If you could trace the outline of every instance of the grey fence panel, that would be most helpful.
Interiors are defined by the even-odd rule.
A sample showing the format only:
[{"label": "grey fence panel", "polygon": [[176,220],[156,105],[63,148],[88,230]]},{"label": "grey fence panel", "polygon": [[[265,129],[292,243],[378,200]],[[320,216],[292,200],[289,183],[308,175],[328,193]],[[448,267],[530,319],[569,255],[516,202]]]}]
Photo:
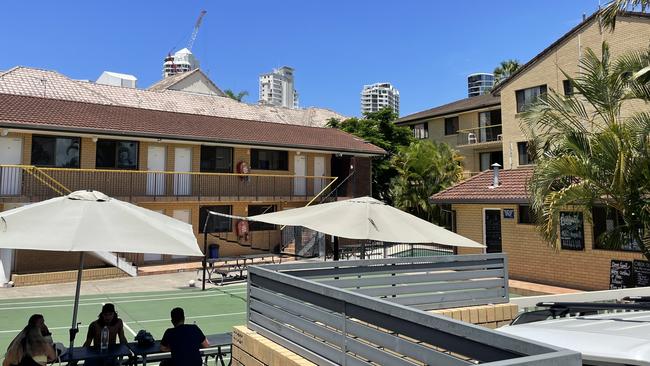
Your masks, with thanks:
[{"label": "grey fence panel", "polygon": [[319,283],[330,285],[340,288],[346,288],[387,285],[390,286],[400,284],[432,282],[432,280],[438,281],[447,281],[477,279],[500,277],[502,278],[505,276],[504,269],[483,270],[473,271],[458,270],[454,272],[431,272],[423,274],[402,274],[394,276],[390,274],[384,276],[376,275],[372,275],[372,277],[363,277],[363,273],[353,278],[344,278],[336,280],[315,280]]},{"label": "grey fence panel", "polygon": [[360,288],[355,291],[372,297],[380,296],[408,294],[427,293],[455,290],[471,290],[491,288],[502,288],[503,284],[503,279],[483,279],[481,280],[473,280],[469,282],[465,281],[465,282],[458,281],[435,284],[405,285],[400,285],[400,282],[393,285],[379,287],[365,288]]},{"label": "grey fence panel", "polygon": [[507,260],[502,254],[464,256],[401,258],[357,261],[297,263],[250,267],[249,290],[248,325],[253,329],[319,365],[346,364],[351,366],[377,364],[406,366],[423,364],[447,366],[460,366],[477,363],[493,366],[518,365],[557,365],[580,366],[579,354],[524,340],[477,326],[419,310],[456,306],[465,306],[508,301]]}]

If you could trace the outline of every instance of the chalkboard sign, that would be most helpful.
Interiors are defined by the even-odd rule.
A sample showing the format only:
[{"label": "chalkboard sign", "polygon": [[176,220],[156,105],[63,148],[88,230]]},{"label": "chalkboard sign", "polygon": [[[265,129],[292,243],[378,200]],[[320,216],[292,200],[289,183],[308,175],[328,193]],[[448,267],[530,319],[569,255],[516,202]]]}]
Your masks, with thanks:
[{"label": "chalkboard sign", "polygon": [[513,209],[503,209],[503,218],[506,219],[514,219],[515,217],[515,210]]},{"label": "chalkboard sign", "polygon": [[633,261],[611,260],[610,273],[610,289],[618,289],[629,288],[634,287],[633,264]]},{"label": "chalkboard sign", "polygon": [[584,229],[583,214],[580,212],[560,212],[560,240],[562,249],[573,250],[583,250],[585,246],[584,243]]},{"label": "chalkboard sign", "polygon": [[643,287],[650,286],[650,262],[641,260],[633,260],[634,283],[634,287]]}]

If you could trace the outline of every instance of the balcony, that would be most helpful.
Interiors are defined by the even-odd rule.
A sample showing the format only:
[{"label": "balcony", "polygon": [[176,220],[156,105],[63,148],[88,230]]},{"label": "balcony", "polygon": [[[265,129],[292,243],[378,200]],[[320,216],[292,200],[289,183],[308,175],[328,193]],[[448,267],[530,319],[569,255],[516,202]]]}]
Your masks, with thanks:
[{"label": "balcony", "polygon": [[459,130],[458,129],[457,140],[457,146],[462,147],[477,146],[486,147],[494,145],[500,145],[502,138],[502,124],[488,126]]},{"label": "balcony", "polygon": [[57,168],[45,168],[17,165],[0,165],[0,202],[33,202],[59,196],[76,190],[91,189],[100,191],[112,197],[132,202],[165,201],[278,200],[286,200],[301,201],[308,200],[322,192],[326,194],[333,185],[335,177],[296,176],[292,175],[180,172],[83,169]]}]

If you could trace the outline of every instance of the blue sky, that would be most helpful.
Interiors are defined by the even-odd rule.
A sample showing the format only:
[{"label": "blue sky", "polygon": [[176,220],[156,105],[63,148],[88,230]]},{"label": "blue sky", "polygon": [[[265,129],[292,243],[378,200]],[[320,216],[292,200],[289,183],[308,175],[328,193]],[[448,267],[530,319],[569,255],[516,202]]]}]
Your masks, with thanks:
[{"label": "blue sky", "polygon": [[162,59],[172,48],[180,49],[186,45],[200,9],[208,10],[193,50],[204,69],[221,89],[245,90],[249,92],[248,102],[257,102],[259,74],[285,64],[295,68],[296,82],[302,105],[326,107],[350,116],[359,115],[359,96],[362,85],[382,81],[390,81],[401,91],[401,116],[466,97],[466,75],[473,72],[490,71],[503,59],[516,58],[524,63],[579,22],[583,13],[591,14],[598,7],[598,0],[489,1],[387,0],[305,0],[247,1],[185,0],[37,1],[3,1],[0,13],[0,70],[23,65],[55,70],[74,78],[94,80],[105,70],[135,74],[140,87],[147,87],[161,78]]}]

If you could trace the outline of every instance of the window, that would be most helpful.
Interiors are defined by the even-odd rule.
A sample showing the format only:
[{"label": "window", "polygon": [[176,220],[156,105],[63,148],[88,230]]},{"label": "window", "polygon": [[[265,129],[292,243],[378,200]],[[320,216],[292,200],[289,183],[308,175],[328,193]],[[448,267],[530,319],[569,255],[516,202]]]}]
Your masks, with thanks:
[{"label": "window", "polygon": [[492,152],[480,153],[479,157],[480,159],[480,171],[484,171],[490,169],[493,164],[498,163],[503,167],[503,155],[502,151],[496,151]]},{"label": "window", "polygon": [[536,218],[534,213],[530,205],[519,205],[518,208],[518,223],[521,224],[535,224],[536,222]]},{"label": "window", "polygon": [[573,85],[570,80],[563,80],[563,87],[564,95],[567,96],[571,96],[574,94]]},{"label": "window", "polygon": [[546,85],[543,85],[534,87],[515,91],[516,94],[517,112],[518,113],[524,112],[530,104],[536,100],[541,95],[546,93],[547,89]]},{"label": "window", "polygon": [[519,165],[529,165],[534,163],[534,151],[530,151],[533,149],[529,146],[529,142],[519,142],[517,143],[518,153]]},{"label": "window", "polygon": [[270,170],[288,170],[288,151],[269,150],[251,149],[251,169]]},{"label": "window", "polygon": [[219,206],[200,206],[199,231],[200,233],[204,233],[204,227],[206,219],[210,216],[210,219],[207,228],[207,233],[232,232],[232,222],[231,218],[215,215],[209,215],[207,211],[211,211],[224,214],[231,215],[232,210],[232,206],[226,205]]},{"label": "window", "polygon": [[96,168],[134,169],[137,169],[138,165],[138,142],[134,141],[125,141],[103,140],[97,140],[96,151]]},{"label": "window", "polygon": [[201,146],[201,152],[200,156],[201,160],[200,165],[200,171],[204,172],[233,173],[233,149],[229,147],[209,146]]},{"label": "window", "polygon": [[458,133],[459,125],[459,119],[456,115],[456,117],[453,117],[445,118],[444,123],[445,121],[445,135],[453,135]]},{"label": "window", "polygon": [[80,156],[80,138],[75,137],[32,136],[31,165],[40,166],[66,168],[79,168]]},{"label": "window", "polygon": [[[604,244],[601,237],[603,234],[614,229],[623,223],[623,218],[619,211],[603,206],[596,206],[592,208],[593,231],[593,235],[594,241],[592,246],[596,249],[611,249]],[[620,250],[625,251],[641,251],[639,243],[634,242],[633,240],[630,240],[621,244]]]},{"label": "window", "polygon": [[418,124],[411,126],[412,131],[415,138],[418,139],[427,139],[429,136],[428,127],[428,123],[424,123]]},{"label": "window", "polygon": [[[260,215],[261,214],[276,212],[276,205],[248,205],[248,216]],[[250,231],[259,231],[276,230],[276,225],[260,222],[251,221],[249,225]]]}]

